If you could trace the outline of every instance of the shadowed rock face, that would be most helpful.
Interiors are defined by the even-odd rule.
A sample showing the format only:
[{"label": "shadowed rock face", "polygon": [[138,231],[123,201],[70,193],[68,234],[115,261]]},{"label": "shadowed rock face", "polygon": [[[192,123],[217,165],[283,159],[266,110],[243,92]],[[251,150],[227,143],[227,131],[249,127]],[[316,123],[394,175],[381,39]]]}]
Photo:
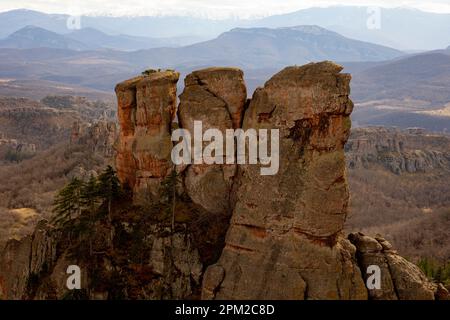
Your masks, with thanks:
[{"label": "shadowed rock face", "polygon": [[[14,240],[9,241],[3,251],[0,261],[0,299],[12,300],[25,299],[29,297],[29,293],[32,280],[31,277],[36,276],[47,266],[51,266],[55,262],[56,256],[56,243],[53,236],[49,233],[49,229],[46,221],[40,221],[33,234],[22,239],[20,241]],[[32,284],[37,287],[38,284]]]}]

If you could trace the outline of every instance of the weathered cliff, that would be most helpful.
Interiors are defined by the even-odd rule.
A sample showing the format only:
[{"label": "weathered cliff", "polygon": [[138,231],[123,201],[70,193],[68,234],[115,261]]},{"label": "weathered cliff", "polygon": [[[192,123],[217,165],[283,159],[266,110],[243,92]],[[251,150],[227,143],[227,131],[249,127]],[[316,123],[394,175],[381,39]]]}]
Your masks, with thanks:
[{"label": "weathered cliff", "polygon": [[227,235],[225,248],[217,264],[209,268],[205,276],[203,298],[231,298],[252,299],[265,298],[288,299],[366,299],[367,293],[354,256],[355,250],[348,241],[340,237],[347,210],[348,196],[343,148],[350,131],[350,116],[353,106],[348,97],[350,76],[339,73],[342,67],[329,63],[287,68],[273,77],[261,88],[256,90],[244,119],[244,128],[271,128],[280,129],[280,172],[273,176],[261,176],[258,166],[245,165],[239,168],[237,197],[230,228]]}]

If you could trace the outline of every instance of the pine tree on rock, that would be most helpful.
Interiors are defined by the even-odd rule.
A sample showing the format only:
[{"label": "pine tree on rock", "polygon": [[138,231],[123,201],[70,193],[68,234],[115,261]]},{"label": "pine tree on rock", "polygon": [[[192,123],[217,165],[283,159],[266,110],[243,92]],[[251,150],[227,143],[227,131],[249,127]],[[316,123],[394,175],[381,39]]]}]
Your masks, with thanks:
[{"label": "pine tree on rock", "polygon": [[[81,193],[81,197],[82,203],[84,207],[88,212],[88,229],[93,230],[95,223],[95,216],[98,208],[97,207],[99,201],[98,196],[99,198],[99,186],[96,176],[95,178],[92,174],[89,179],[83,186]],[[89,241],[89,250],[91,257],[93,253],[93,234],[89,233],[88,237]]]},{"label": "pine tree on rock", "polygon": [[81,199],[83,206],[84,207],[92,213],[96,210],[96,207],[98,203],[99,189],[99,187],[97,179],[92,175],[91,175],[88,181],[84,184],[82,189],[81,192]]},{"label": "pine tree on rock", "polygon": [[59,225],[63,225],[68,222],[72,219],[74,213],[81,214],[82,207],[81,194],[81,190],[83,186],[83,182],[77,178],[73,178],[70,183],[63,188],[57,195],[53,205],[54,205],[53,212],[56,214],[54,218],[54,222]]},{"label": "pine tree on rock", "polygon": [[108,220],[111,226],[111,232],[110,236],[111,244],[113,239],[112,216],[112,204],[113,200],[119,198],[122,194],[122,190],[120,182],[114,170],[111,166],[108,166],[102,174],[98,178],[99,183],[98,187],[99,193],[99,197],[107,203],[108,213]]}]

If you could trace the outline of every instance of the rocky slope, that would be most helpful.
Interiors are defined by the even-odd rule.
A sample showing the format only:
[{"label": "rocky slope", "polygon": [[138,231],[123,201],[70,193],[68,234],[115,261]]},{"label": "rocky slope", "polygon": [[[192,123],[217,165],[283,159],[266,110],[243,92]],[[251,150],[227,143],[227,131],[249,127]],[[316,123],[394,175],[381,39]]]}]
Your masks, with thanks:
[{"label": "rocky slope", "polygon": [[[181,94],[178,112],[179,126],[190,129],[194,120],[204,120],[206,127],[280,130],[280,169],[278,175],[260,176],[260,165],[195,165],[174,167],[170,160],[170,135],[175,126],[177,72],[172,71],[156,72],[121,83],[116,88],[121,129],[116,168],[121,182],[132,190],[134,203],[124,198],[114,203],[108,218],[100,218],[86,234],[70,237],[81,225],[83,215],[70,222],[71,228],[64,232],[43,222],[31,237],[8,243],[0,261],[0,291],[4,298],[15,299],[67,298],[68,293],[65,287],[65,270],[69,264],[78,264],[83,271],[83,297],[94,299],[179,299],[183,298],[228,299],[441,299],[449,297],[445,288],[431,282],[411,263],[397,255],[386,240],[357,234],[346,237],[342,232],[348,212],[349,194],[345,167],[344,146],[350,133],[350,117],[353,107],[349,94],[350,75],[340,73],[343,68],[329,61],[300,67],[288,67],[275,75],[247,101],[241,71],[237,69],[217,68],[197,71],[187,77],[185,91]],[[378,264],[382,273],[382,289],[366,289],[367,265]],[[88,238],[91,250],[84,249]]]},{"label": "rocky slope", "polygon": [[114,118],[115,113],[111,111],[111,106],[106,103],[99,101],[90,101],[83,97],[61,96],[48,96],[39,101],[23,98],[18,98],[0,97],[0,132],[7,139],[14,139],[18,141],[17,144],[21,144],[25,147],[29,146],[37,151],[42,151],[69,138],[71,129],[74,122],[91,122],[101,118],[110,120]]},{"label": "rocky slope", "polygon": [[[0,166],[0,178],[2,182],[0,186],[0,247],[3,247],[7,240],[13,238],[17,240],[27,234],[31,234],[37,222],[52,215],[52,205],[56,192],[60,189],[73,177],[88,179],[91,174],[95,175],[114,159],[115,155],[114,143],[118,135],[118,130],[115,122],[98,121],[93,123],[75,122],[70,134],[71,137],[48,149],[37,153],[31,159],[23,159],[17,163],[8,162]],[[13,150],[18,150],[16,155],[23,157],[25,150],[19,150],[19,145]],[[2,148],[0,138],[0,156]]]},{"label": "rocky slope", "polygon": [[360,231],[371,234],[382,234],[393,243],[400,253],[417,262],[425,257],[445,262],[450,256],[449,238],[450,214],[450,186],[448,182],[450,178],[450,136],[433,133],[417,128],[404,129],[376,127],[354,128],[345,149],[351,198],[348,218],[346,222],[346,231]]}]

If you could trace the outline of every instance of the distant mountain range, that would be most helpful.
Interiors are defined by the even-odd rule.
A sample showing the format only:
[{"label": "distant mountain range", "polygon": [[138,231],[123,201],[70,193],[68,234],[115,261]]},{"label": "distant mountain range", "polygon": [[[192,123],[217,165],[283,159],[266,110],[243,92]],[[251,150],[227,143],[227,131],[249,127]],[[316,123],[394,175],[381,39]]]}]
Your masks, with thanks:
[{"label": "distant mountain range", "polygon": [[66,36],[55,33],[42,28],[31,26],[27,26],[15,32],[5,39],[0,41],[0,48],[7,48],[28,49],[45,47],[49,48],[75,50],[77,51],[90,49],[87,45],[82,42],[72,39]]},{"label": "distant mountain range", "polygon": [[434,105],[440,106],[450,101],[450,51],[441,50],[413,55],[383,63],[354,74],[353,81],[353,96],[360,101],[366,101],[388,99],[407,99],[420,101],[433,102]]},{"label": "distant mountain range", "polygon": [[[197,41],[215,38],[220,34],[237,27],[244,27],[248,28],[263,27],[267,28],[290,27],[300,25],[317,25],[351,38],[375,43],[403,50],[426,50],[441,49],[447,47],[450,42],[450,14],[437,14],[406,8],[380,9],[364,7],[348,6],[337,6],[325,8],[311,8],[287,14],[273,16],[261,19],[240,20],[236,19],[214,20],[190,17],[122,17],[84,16],[80,19],[82,28],[92,28],[110,35],[128,35],[136,37],[157,38],[169,38],[176,45],[184,45],[191,44]],[[67,27],[68,15],[58,14],[49,14],[28,10],[16,10],[0,13],[0,38],[4,38],[30,24],[60,34],[67,34],[71,32]],[[371,19],[375,19],[375,24],[371,25]]]},{"label": "distant mountain range", "polygon": [[293,26],[301,24],[315,24],[334,31],[351,38],[381,44],[403,50],[426,50],[441,49],[447,47],[450,42],[450,14],[437,14],[409,8],[388,8],[344,6],[323,8],[312,8],[287,14],[268,17],[255,22],[254,26],[275,27]]},{"label": "distant mountain range", "polygon": [[[430,130],[450,130],[450,49],[410,54],[388,47],[352,39],[315,25],[304,25],[291,27],[271,28],[262,27],[252,28],[234,28],[213,39],[181,47],[169,47],[147,48],[147,46],[161,46],[165,40],[136,36],[112,35],[90,27],[60,34],[37,26],[26,26],[0,41],[0,95],[36,97],[53,92],[77,94],[109,97],[116,83],[136,75],[149,68],[166,68],[179,70],[183,76],[195,69],[213,66],[235,66],[243,69],[250,94],[272,74],[288,65],[301,65],[312,61],[333,60],[345,66],[344,71],[352,74],[352,97],[357,104],[353,117],[356,125],[393,125],[402,127],[423,126]],[[25,13],[39,17],[48,16],[32,12]],[[276,18],[267,18],[271,23],[275,24]],[[285,22],[295,21],[296,14]],[[53,22],[62,22],[52,16]],[[178,89],[183,89],[181,80]],[[0,25],[5,23],[0,18]]]},{"label": "distant mountain range", "polygon": [[331,60],[336,61],[378,61],[387,60],[404,55],[400,51],[390,48],[350,39],[333,32],[317,26],[295,26],[297,27],[270,29],[266,28],[237,28],[222,34],[215,39],[181,48],[172,48],[154,49],[131,53],[136,61],[147,61],[153,65],[165,67],[215,65],[236,66],[246,69],[273,68],[279,68],[289,65],[299,65],[313,61]]},{"label": "distant mountain range", "polygon": [[[117,82],[149,68],[171,68],[186,73],[193,69],[216,65],[240,67],[246,71],[268,68],[280,69],[288,65],[299,65],[313,61],[327,60],[360,62],[365,61],[383,61],[401,56],[403,53],[394,49],[346,38],[338,34],[316,26],[296,26],[298,27],[271,29],[265,28],[237,29],[227,32],[212,40],[178,48],[159,48],[129,52],[110,50],[80,50],[91,45],[79,41],[72,34],[60,35],[37,28],[27,28],[10,36],[4,42],[13,48],[0,50],[0,78],[13,79],[36,79],[111,91]],[[99,46],[111,38],[107,37],[97,41]],[[32,32],[36,33],[35,37],[28,36]],[[88,30],[88,34],[96,34],[92,30]],[[16,48],[30,48],[25,50]]]},{"label": "distant mountain range", "polygon": [[92,28],[87,28],[76,30],[66,34],[60,34],[47,30],[43,28],[29,25],[13,33],[6,38],[0,41],[0,48],[12,48],[23,49],[40,48],[44,47],[49,48],[75,50],[77,51],[86,50],[111,49],[125,51],[129,51],[147,49],[159,47],[176,47],[183,43],[182,39],[178,40],[174,39],[160,39],[123,35],[110,35]]},{"label": "distant mountain range", "polygon": [[352,87],[352,97],[358,104],[353,114],[354,123],[362,126],[375,125],[395,126],[404,128],[411,127],[421,127],[433,131],[450,131],[450,51],[440,50],[403,57],[403,58],[376,64],[353,74]]}]

